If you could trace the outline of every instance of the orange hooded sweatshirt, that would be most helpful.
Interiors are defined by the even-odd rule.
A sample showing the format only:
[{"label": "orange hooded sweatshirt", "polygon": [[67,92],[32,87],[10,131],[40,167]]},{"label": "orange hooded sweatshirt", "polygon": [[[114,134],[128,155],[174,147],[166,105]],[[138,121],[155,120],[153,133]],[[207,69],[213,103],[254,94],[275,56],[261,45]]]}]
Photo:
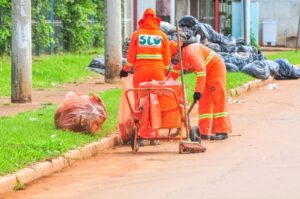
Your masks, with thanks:
[{"label": "orange hooded sweatshirt", "polygon": [[128,72],[133,66],[136,68],[141,66],[154,67],[160,67],[163,69],[167,69],[170,64],[171,57],[170,52],[168,39],[166,35],[160,30],[160,18],[156,17],[155,12],[150,8],[145,10],[143,17],[139,22],[139,29],[133,33],[129,47],[127,57],[127,62],[123,69]]}]

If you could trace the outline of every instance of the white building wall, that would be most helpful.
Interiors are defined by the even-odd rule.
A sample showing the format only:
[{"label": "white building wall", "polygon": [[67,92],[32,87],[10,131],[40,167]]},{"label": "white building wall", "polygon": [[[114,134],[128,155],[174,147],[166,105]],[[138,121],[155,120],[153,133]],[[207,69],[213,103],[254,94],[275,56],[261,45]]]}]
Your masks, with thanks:
[{"label": "white building wall", "polygon": [[260,19],[260,38],[262,38],[262,30],[263,32],[262,25],[264,20],[275,20],[277,23],[277,40],[276,45],[281,45],[285,46],[286,44],[290,47],[295,47],[295,36],[297,36],[297,30],[298,22],[300,14],[300,0],[259,0],[260,6],[260,13],[259,11]]}]

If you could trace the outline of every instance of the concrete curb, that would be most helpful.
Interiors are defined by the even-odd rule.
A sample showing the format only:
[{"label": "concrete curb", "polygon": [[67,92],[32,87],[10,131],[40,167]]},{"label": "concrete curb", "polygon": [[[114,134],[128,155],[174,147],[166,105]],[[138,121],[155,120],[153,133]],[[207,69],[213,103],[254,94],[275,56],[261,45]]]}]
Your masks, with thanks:
[{"label": "concrete curb", "polygon": [[[87,159],[97,155],[100,152],[106,149],[108,149],[122,143],[120,136],[116,132],[108,137],[104,138],[100,140],[86,145],[77,149],[71,150],[56,158],[47,161],[39,162],[33,165],[26,168],[20,170],[13,174],[10,174],[6,176],[0,177],[0,195],[12,191],[17,186],[22,186],[30,183],[34,181],[50,175],[65,168],[69,167],[79,160]],[[274,77],[270,77],[269,79],[265,80],[255,80],[248,83],[240,87],[233,89],[229,90],[228,95],[232,97],[232,98],[237,97],[249,91],[274,81]]]},{"label": "concrete curb", "polygon": [[267,78],[269,79],[263,80],[254,80],[243,85],[243,86],[233,89],[229,90],[227,95],[233,98],[237,97],[245,93],[255,89],[256,88],[263,86],[270,83],[274,82],[276,80],[272,77]]},{"label": "concrete curb", "polygon": [[77,149],[71,150],[56,158],[49,160],[37,163],[26,168],[19,170],[15,173],[0,177],[0,199],[2,194],[12,191],[17,187],[21,186],[21,187],[34,181],[50,175],[65,168],[69,167],[79,160],[87,159],[97,155],[98,153],[103,151],[103,150],[111,148],[121,143],[121,138],[116,132],[107,137],[100,140],[86,145]]}]

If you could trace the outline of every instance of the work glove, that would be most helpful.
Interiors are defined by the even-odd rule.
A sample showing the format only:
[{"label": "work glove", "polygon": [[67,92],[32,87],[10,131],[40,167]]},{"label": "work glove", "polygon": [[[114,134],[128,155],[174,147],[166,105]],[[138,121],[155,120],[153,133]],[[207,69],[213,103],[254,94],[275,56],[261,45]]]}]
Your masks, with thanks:
[{"label": "work glove", "polygon": [[127,77],[128,76],[128,72],[122,69],[120,72],[120,78]]},{"label": "work glove", "polygon": [[193,98],[195,103],[196,102],[201,99],[202,94],[199,92],[194,92]]}]

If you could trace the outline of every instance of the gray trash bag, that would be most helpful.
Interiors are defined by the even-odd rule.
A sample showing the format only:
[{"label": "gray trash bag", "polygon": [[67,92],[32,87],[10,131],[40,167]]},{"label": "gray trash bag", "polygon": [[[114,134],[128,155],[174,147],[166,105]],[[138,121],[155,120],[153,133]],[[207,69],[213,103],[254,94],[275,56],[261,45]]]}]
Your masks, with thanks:
[{"label": "gray trash bag", "polygon": [[226,67],[226,70],[230,72],[238,72],[239,71],[239,67],[233,64],[229,63],[225,63]]},{"label": "gray trash bag", "polygon": [[172,31],[174,30],[174,28],[170,23],[163,21],[161,21],[160,24],[160,29],[166,34],[167,34]]},{"label": "gray trash bag", "polygon": [[242,46],[240,45],[245,45],[245,41],[244,38],[240,38],[242,37],[236,39],[236,43],[237,47]]},{"label": "gray trash bag", "polygon": [[97,57],[95,58],[91,61],[91,62],[88,67],[88,69],[97,73],[99,73],[103,75],[105,74],[105,67],[106,69],[105,64],[104,57]]},{"label": "gray trash bag", "polygon": [[270,73],[272,76],[276,76],[278,74],[279,70],[279,64],[271,60],[264,60],[260,62],[266,63],[265,64],[268,68],[269,66]]},{"label": "gray trash bag", "polygon": [[219,44],[215,43],[208,42],[208,43],[207,47],[215,51],[216,52],[221,52],[221,46]]},{"label": "gray trash bag", "polygon": [[244,66],[241,70],[243,72],[253,76],[256,78],[261,79],[268,79],[271,73],[269,68],[266,64],[265,62],[261,61],[255,61],[253,62],[248,64]]},{"label": "gray trash bag", "polygon": [[198,33],[201,37],[201,41],[202,41],[209,38],[209,34],[206,29],[203,23],[197,23],[195,26],[195,32],[196,36]]},{"label": "gray trash bag", "polygon": [[279,64],[279,70],[277,75],[273,77],[275,77],[276,80],[295,79],[296,79],[300,78],[300,70],[299,68],[294,66],[287,61],[289,60],[283,59],[278,59],[274,61]]},{"label": "gray trash bag", "polygon": [[208,40],[211,42],[216,43],[220,43],[222,39],[223,35],[217,32],[213,29],[211,25],[207,24],[203,24],[206,29],[206,31],[208,34]]},{"label": "gray trash bag", "polygon": [[231,53],[236,52],[236,41],[234,37],[228,36],[230,37],[223,36],[221,40],[220,47],[221,45],[221,51],[223,52],[227,52]]},{"label": "gray trash bag", "polygon": [[239,67],[239,71],[240,70],[246,65],[249,63],[253,62],[254,61],[250,58],[252,57],[247,56],[243,56],[239,54],[235,53],[225,53],[223,52],[218,54],[221,56],[225,63],[230,63],[235,65]]},{"label": "gray trash bag", "polygon": [[186,15],[182,17],[181,18],[178,23],[179,23],[179,26],[182,27],[187,27],[191,28],[195,26],[195,25],[200,22],[194,17],[189,15]]},{"label": "gray trash bag", "polygon": [[[93,59],[89,65],[88,68],[90,70],[100,74],[105,75],[105,71],[106,69],[104,57],[97,57]],[[126,63],[126,58],[122,58],[122,68]],[[133,73],[132,70],[131,72]],[[121,71],[121,68],[120,69]]]},{"label": "gray trash bag", "polygon": [[123,58],[127,57],[127,54],[131,39],[132,38],[126,38],[122,46],[122,57],[125,57]]},{"label": "gray trash bag", "polygon": [[189,40],[190,38],[196,35],[194,30],[188,27],[182,27],[182,31],[185,35],[187,37],[185,38]]}]

